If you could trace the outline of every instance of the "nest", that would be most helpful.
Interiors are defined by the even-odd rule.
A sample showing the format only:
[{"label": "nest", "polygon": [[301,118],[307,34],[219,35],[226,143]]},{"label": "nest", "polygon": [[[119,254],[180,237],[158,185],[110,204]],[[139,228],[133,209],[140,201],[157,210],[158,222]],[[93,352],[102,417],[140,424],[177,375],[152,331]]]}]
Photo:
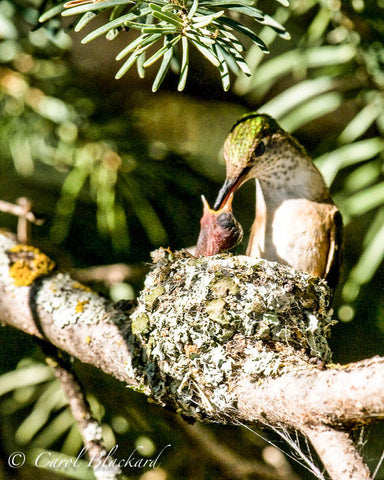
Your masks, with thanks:
[{"label": "nest", "polygon": [[315,362],[329,362],[332,356],[327,341],[332,323],[331,293],[324,281],[274,262],[229,254],[223,254],[195,259],[185,252],[172,253],[161,248],[153,254],[155,265],[146,278],[145,287],[138,300],[138,306],[132,316],[132,330],[142,347],[142,361],[146,366],[146,380],[151,387],[153,396],[162,403],[173,404],[175,408],[201,418],[210,417],[213,410],[225,413],[236,406],[236,399],[232,388],[244,374],[258,382],[267,377],[280,375],[296,369],[310,368]]}]

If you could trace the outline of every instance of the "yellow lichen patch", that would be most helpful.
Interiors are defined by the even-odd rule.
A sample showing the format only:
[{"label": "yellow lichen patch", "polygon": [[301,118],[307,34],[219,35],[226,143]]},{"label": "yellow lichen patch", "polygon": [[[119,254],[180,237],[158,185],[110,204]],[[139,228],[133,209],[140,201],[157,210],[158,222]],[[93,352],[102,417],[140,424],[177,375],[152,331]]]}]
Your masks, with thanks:
[{"label": "yellow lichen patch", "polygon": [[74,282],[72,286],[73,286],[74,289],[78,289],[87,292],[91,292],[92,290],[91,288],[82,284],[78,282]]},{"label": "yellow lichen patch", "polygon": [[82,301],[78,301],[78,302],[75,309],[76,313],[82,313],[84,310],[84,306],[89,303],[89,300],[86,300]]},{"label": "yellow lichen patch", "polygon": [[26,245],[16,245],[8,251],[10,262],[9,274],[14,280],[14,284],[17,286],[29,286],[38,278],[42,276],[47,275],[54,269],[55,263],[46,255],[36,248]]},{"label": "yellow lichen patch", "polygon": [[351,364],[344,364],[344,365],[332,363],[329,363],[326,365],[327,369],[342,370],[348,369],[349,368]]}]

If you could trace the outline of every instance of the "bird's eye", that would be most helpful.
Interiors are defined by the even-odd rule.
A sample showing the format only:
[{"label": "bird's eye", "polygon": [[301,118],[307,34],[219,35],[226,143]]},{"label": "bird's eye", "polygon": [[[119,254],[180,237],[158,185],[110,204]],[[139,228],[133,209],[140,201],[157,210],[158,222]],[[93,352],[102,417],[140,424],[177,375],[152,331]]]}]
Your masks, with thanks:
[{"label": "bird's eye", "polygon": [[262,156],[264,153],[266,148],[264,142],[261,141],[257,146],[254,151],[254,156],[257,157]]}]

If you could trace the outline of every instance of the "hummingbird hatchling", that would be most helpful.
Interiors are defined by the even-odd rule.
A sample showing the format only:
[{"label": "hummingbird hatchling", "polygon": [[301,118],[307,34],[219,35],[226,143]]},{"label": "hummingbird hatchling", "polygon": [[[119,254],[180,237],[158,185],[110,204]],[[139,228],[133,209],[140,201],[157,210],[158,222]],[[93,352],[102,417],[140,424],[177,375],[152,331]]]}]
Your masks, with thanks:
[{"label": "hummingbird hatchling", "polygon": [[252,257],[258,257],[288,265],[296,269],[325,279],[331,288],[335,288],[338,281],[342,253],[343,229],[341,214],[331,199],[329,191],[321,174],[302,146],[289,134],[282,129],[275,120],[264,114],[252,113],[240,119],[233,127],[224,144],[224,157],[226,164],[226,179],[216,199],[213,209],[219,211],[231,195],[247,181],[252,178],[256,179],[256,210],[246,254]]},{"label": "hummingbird hatchling", "polygon": [[227,251],[234,247],[241,242],[243,235],[243,231],[241,225],[235,218],[232,212],[232,204],[233,194],[229,194],[223,201],[218,211],[213,211],[203,195],[202,199],[204,207],[203,215],[200,221],[201,227],[194,255],[197,257],[204,256],[210,256]]}]

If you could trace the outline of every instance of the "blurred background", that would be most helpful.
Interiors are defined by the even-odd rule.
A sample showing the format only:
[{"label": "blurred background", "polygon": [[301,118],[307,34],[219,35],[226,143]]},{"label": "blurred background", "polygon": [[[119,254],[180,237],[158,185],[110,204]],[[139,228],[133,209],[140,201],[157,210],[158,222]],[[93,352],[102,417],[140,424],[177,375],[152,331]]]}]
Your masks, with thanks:
[{"label": "blurred background", "polygon": [[[150,91],[157,70],[150,69],[142,80],[134,68],[120,80],[113,79],[120,65],[114,60],[126,40],[122,31],[113,42],[102,36],[86,46],[79,43],[90,28],[76,34],[70,19],[54,18],[44,26],[36,28],[42,4],[39,0],[1,0],[0,5],[0,199],[13,202],[24,195],[32,200],[34,213],[47,219],[43,226],[33,228],[33,244],[52,256],[61,268],[83,275],[87,267],[125,263],[135,267],[113,275],[110,268],[87,278],[97,290],[115,300],[135,298],[141,288],[150,251],[160,246],[178,249],[195,244],[202,210],[201,193],[212,203],[225,175],[221,149],[230,128],[243,113],[255,110],[271,114],[304,145],[324,175],[345,221],[345,256],[341,282],[333,306],[339,322],[330,341],[335,362],[345,363],[384,354],[384,137],[384,0],[292,0],[288,8],[275,2],[257,1],[258,7],[286,26],[292,38],[284,41],[269,27],[256,27],[260,36],[269,46],[271,53],[266,55],[249,42],[246,58],[253,75],[233,77],[230,90],[224,93],[218,72],[202,55],[191,49],[189,75],[184,93],[177,92],[178,76],[169,73],[157,94]],[[118,458],[142,445],[141,455],[152,457],[170,443],[157,470],[129,469],[128,478],[145,480],[226,478],[231,479],[266,478],[309,479],[315,476],[253,433],[242,427],[188,424],[96,370],[73,363],[86,387],[94,415],[102,422],[108,448],[119,444]],[[33,340],[15,330],[0,328],[0,478],[21,479],[94,478],[88,468],[65,472],[37,470],[32,461],[40,451],[60,452],[67,459],[81,451],[81,438],[61,391]],[[355,433],[364,456],[373,472],[383,452],[384,428],[367,427]],[[246,233],[251,226],[254,209],[254,188],[250,181],[238,192],[233,208]],[[16,470],[6,466],[9,453],[20,450],[27,453],[27,466]],[[1,227],[16,231],[17,219],[0,212]],[[289,446],[268,432],[260,432],[289,454]],[[380,468],[375,478],[384,479],[384,468]],[[247,242],[246,236],[237,252],[243,252]]]}]

